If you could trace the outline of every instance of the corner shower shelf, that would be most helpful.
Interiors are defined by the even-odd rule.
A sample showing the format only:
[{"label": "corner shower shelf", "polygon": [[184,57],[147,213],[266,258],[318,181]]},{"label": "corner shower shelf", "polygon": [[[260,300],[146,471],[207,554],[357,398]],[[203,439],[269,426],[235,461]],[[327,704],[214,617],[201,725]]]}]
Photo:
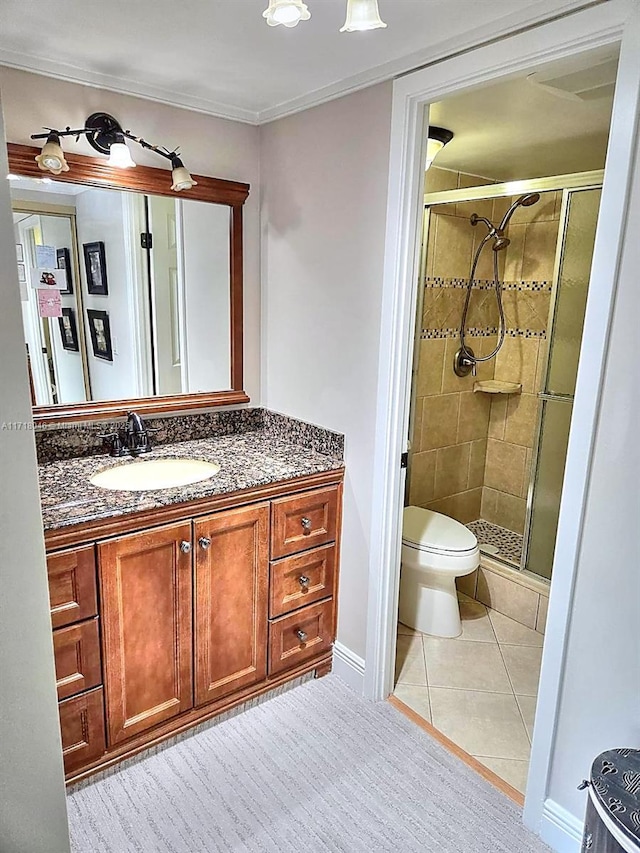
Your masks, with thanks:
[{"label": "corner shower shelf", "polygon": [[473,391],[494,394],[520,394],[522,391],[522,385],[518,383],[496,380],[486,380],[482,381],[475,381]]}]

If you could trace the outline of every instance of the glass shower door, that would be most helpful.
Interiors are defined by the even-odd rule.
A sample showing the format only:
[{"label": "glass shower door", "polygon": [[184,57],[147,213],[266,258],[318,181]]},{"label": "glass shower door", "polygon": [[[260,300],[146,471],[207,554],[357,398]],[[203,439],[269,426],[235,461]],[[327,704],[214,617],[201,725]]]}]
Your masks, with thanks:
[{"label": "glass shower door", "polygon": [[540,399],[540,425],[529,495],[522,568],[550,580],[552,568],[572,410],[601,192],[600,187],[565,191],[564,206],[564,226],[559,258],[556,289],[550,329],[547,368]]}]

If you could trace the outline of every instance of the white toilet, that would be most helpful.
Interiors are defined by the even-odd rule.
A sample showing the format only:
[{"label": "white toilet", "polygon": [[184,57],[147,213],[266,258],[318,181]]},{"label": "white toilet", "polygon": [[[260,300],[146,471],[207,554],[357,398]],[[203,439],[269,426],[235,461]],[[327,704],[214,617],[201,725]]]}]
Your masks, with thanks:
[{"label": "white toilet", "polygon": [[403,520],[399,618],[402,623],[421,632],[442,637],[458,637],[462,631],[455,579],[471,573],[480,565],[480,553],[476,537],[469,529],[456,520],[440,513],[418,507],[410,506],[404,509]]}]

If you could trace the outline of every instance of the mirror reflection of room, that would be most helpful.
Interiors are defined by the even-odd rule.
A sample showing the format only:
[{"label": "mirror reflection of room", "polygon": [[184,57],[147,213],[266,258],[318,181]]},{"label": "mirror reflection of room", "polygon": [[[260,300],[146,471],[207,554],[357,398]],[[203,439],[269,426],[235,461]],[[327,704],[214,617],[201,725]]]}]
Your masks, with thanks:
[{"label": "mirror reflection of room", "polygon": [[[56,182],[52,184],[13,175],[11,184],[25,340],[28,354],[33,405],[43,406],[228,390],[231,386],[230,347],[230,207],[190,200]],[[40,271],[52,267],[45,280]]]}]

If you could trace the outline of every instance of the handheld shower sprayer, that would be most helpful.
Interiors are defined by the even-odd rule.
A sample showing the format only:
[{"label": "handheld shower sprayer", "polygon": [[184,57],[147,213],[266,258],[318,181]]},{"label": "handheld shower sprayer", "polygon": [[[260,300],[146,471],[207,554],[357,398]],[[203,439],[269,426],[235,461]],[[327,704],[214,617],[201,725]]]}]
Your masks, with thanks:
[{"label": "handheld shower sprayer", "polygon": [[[474,256],[467,288],[460,329],[460,347],[455,356],[453,368],[456,375],[463,377],[472,372],[475,376],[477,364],[494,358],[500,350],[504,342],[506,327],[502,296],[502,286],[499,278],[498,253],[509,246],[510,240],[504,233],[512,216],[519,206],[528,207],[538,202],[541,194],[534,192],[519,196],[511,205],[498,226],[494,226],[488,219],[473,212],[470,218],[471,225],[475,227],[481,222],[486,225],[488,232],[479,244]],[[489,355],[481,357],[475,355],[472,349],[466,345],[465,338],[467,317],[476,270],[483,247],[492,240],[494,277],[493,285],[495,289],[499,318],[498,342],[496,347]]]}]

